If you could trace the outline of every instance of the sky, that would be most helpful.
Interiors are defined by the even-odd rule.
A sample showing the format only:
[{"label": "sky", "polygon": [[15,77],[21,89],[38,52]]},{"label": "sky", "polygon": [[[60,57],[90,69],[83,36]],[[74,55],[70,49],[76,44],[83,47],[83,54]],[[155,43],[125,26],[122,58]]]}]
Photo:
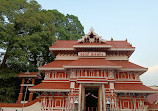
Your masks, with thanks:
[{"label": "sky", "polygon": [[111,37],[115,40],[124,40],[127,38],[128,40],[136,49],[132,56],[130,57],[130,61],[142,66],[145,67],[149,68],[147,72],[142,75],[140,77],[143,83],[144,84],[148,86],[157,85],[158,85],[158,0],[37,0],[37,2],[41,5],[43,9],[56,9],[60,12],[66,15],[67,14],[71,14],[77,16],[84,27],[85,34],[86,33],[88,33],[90,28],[93,27],[95,32],[104,38],[102,39],[109,40],[111,39]]},{"label": "sky", "polygon": [[93,27],[95,32],[104,38],[102,39],[109,40],[111,39],[111,37],[115,40],[124,40],[127,38],[128,40],[136,49],[132,56],[130,57],[130,61],[142,66],[145,67],[149,68],[147,72],[140,76],[143,83],[144,84],[150,86],[154,85],[158,85],[158,0],[35,0],[41,5],[43,9],[51,9],[49,10],[55,9],[64,14],[71,14],[77,16],[84,27],[84,33],[88,33],[90,28]]}]

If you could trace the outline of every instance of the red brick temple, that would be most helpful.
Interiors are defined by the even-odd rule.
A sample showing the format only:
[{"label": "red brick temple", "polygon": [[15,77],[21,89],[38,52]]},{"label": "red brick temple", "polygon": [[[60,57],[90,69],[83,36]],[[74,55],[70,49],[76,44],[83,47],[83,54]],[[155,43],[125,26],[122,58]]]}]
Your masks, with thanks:
[{"label": "red brick temple", "polygon": [[[147,71],[147,68],[137,65],[129,61],[130,56],[132,55],[135,49],[127,40],[123,41],[114,41],[112,38],[109,42],[105,40],[100,36],[94,32],[93,28],[91,28],[90,32],[77,41],[69,40],[57,40],[49,49],[55,58],[56,60],[43,66],[38,67],[38,70],[46,75],[44,79],[39,85],[34,85],[35,78],[39,78],[38,74],[33,75],[32,73],[28,74],[24,74],[20,76],[23,80],[21,88],[21,92],[19,94],[19,98],[16,104],[12,104],[2,103],[0,105],[2,111],[21,111],[22,108],[25,111],[158,111],[158,97],[156,100],[152,101],[153,100],[151,96],[156,94],[158,91],[150,88],[144,85],[140,80],[139,76]],[[29,98],[26,103],[22,98],[24,97],[23,90],[23,86],[28,86],[29,94]],[[32,83],[28,85],[24,85],[24,77],[31,78]],[[34,94],[38,94],[37,99],[32,100]],[[150,101],[148,100],[148,96],[150,96]]]}]

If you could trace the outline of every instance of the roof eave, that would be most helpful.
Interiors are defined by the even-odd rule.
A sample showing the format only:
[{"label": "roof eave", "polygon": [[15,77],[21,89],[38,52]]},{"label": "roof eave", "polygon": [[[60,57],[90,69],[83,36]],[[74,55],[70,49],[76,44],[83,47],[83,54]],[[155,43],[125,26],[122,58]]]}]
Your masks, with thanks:
[{"label": "roof eave", "polygon": [[30,89],[29,87],[29,91],[33,91],[31,92],[36,91],[49,92],[69,92],[71,90],[69,89]]},{"label": "roof eave", "polygon": [[74,48],[49,48],[49,50],[53,51],[60,50],[74,50]]},{"label": "roof eave", "polygon": [[85,47],[92,48],[111,48],[111,45],[75,45],[72,47],[77,48],[87,48]]},{"label": "roof eave", "polygon": [[67,68],[110,68],[121,69],[123,67],[121,66],[75,66],[65,65],[62,67]]},{"label": "roof eave", "polygon": [[113,92],[120,93],[158,93],[158,91],[154,91],[142,90],[116,90]]},{"label": "roof eave", "polygon": [[149,69],[121,69],[121,71],[136,71],[145,72]]},{"label": "roof eave", "polygon": [[47,68],[38,67],[38,70],[66,70],[63,68],[55,68],[45,67]]},{"label": "roof eave", "polygon": [[135,51],[135,48],[112,48],[109,50],[114,51]]}]

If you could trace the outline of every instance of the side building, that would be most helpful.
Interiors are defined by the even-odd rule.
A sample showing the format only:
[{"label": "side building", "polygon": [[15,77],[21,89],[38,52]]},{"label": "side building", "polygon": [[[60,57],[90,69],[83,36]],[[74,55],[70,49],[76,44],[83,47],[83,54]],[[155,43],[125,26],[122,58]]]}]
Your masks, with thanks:
[{"label": "side building", "polygon": [[[152,104],[148,101],[147,97],[151,94],[158,93],[158,91],[146,86],[142,84],[139,77],[148,70],[147,68],[137,65],[129,61],[129,58],[135,50],[135,49],[127,40],[123,41],[115,41],[112,39],[108,41],[103,40],[102,37],[95,33],[91,27],[90,32],[77,41],[67,40],[57,40],[49,49],[54,56],[56,61],[54,61],[38,68],[45,76],[44,80],[40,84],[28,88],[31,95],[28,103],[4,104],[0,104],[0,107],[5,111],[21,111],[21,107],[25,111],[46,111],[44,110],[52,111],[155,111],[158,109],[150,109]],[[38,95],[36,99],[32,101],[32,97],[33,93],[37,93]],[[21,94],[18,102],[23,98]]]}]

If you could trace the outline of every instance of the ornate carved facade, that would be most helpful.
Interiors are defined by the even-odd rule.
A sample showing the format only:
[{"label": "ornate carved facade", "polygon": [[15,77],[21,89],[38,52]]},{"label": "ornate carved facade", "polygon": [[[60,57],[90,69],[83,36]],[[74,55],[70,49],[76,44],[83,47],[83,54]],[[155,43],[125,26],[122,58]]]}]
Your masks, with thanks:
[{"label": "ornate carved facade", "polygon": [[102,37],[95,33],[93,29],[91,28],[89,33],[77,41],[68,40],[68,41],[61,40],[57,40],[50,48],[51,53],[57,58],[52,62],[38,68],[41,72],[45,74],[44,80],[39,84],[35,86],[28,88],[31,93],[38,93],[37,99],[34,100],[30,106],[25,106],[25,111],[30,111],[26,109],[29,107],[38,107],[38,111],[75,111],[146,111],[150,110],[150,104],[147,99],[147,96],[154,93],[157,93],[157,91],[146,86],[141,83],[139,76],[148,70],[145,68],[130,62],[129,58],[135,50],[135,49],[127,40],[123,41],[114,41],[112,38],[111,41],[106,41],[102,39]]}]

